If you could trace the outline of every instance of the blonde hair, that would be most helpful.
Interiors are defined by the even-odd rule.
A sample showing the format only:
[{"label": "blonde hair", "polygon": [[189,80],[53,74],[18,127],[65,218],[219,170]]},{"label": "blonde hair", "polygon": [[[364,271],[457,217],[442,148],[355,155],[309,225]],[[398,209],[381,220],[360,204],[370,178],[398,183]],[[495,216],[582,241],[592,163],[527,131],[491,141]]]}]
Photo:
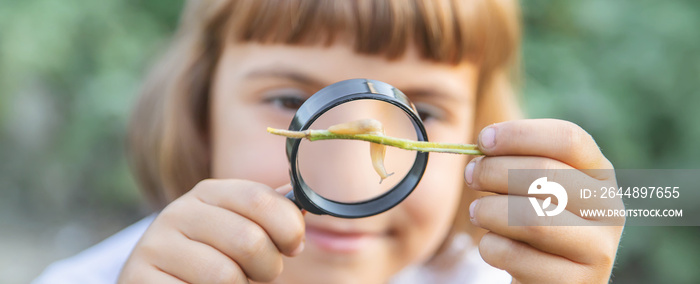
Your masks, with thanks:
[{"label": "blonde hair", "polygon": [[[224,47],[229,42],[277,43],[294,45],[333,44],[340,38],[350,39],[356,53],[380,55],[390,59],[398,59],[405,53],[409,45],[414,45],[422,58],[449,64],[457,64],[467,61],[480,65],[480,75],[477,88],[477,108],[484,111],[477,111],[476,129],[495,122],[510,119],[516,112],[511,84],[513,72],[517,67],[520,39],[519,12],[516,0],[388,0],[384,1],[264,0],[225,0],[193,1],[186,4],[179,28],[169,49],[156,65],[148,77],[134,111],[129,128],[128,145],[132,168],[145,195],[157,208],[161,208],[193,187],[197,182],[210,176],[210,159],[208,128],[208,107],[211,79]],[[468,202],[475,197],[463,193],[463,202],[455,222],[455,231],[466,231]]]}]

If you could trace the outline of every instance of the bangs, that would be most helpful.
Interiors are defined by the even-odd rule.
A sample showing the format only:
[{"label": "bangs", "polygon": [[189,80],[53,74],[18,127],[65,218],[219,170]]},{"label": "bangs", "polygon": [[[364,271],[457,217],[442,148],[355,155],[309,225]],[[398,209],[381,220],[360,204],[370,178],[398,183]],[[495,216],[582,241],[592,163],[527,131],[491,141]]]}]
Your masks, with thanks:
[{"label": "bangs", "polygon": [[344,1],[312,0],[232,0],[222,4],[221,8],[209,23],[223,24],[219,34],[213,37],[227,41],[299,45],[332,44],[339,40],[350,42],[357,53],[384,56],[389,59],[398,59],[405,54],[410,44],[414,45],[420,57],[441,63],[458,64],[465,61],[477,62],[484,68],[494,70],[513,61],[519,43],[518,16],[517,6],[514,2],[497,0],[424,0]]}]

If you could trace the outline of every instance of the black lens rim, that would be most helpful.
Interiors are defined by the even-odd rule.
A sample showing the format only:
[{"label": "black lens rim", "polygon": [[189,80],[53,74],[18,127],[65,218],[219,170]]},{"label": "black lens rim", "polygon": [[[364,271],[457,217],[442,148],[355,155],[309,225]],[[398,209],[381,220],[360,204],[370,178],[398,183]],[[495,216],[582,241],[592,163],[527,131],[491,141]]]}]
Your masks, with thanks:
[{"label": "black lens rim", "polygon": [[[392,208],[401,202],[417,187],[427,167],[428,157],[428,152],[417,152],[415,160],[413,165],[407,174],[394,188],[379,196],[365,201],[345,203],[327,199],[313,191],[304,181],[298,166],[298,150],[302,139],[292,138],[286,138],[286,151],[290,166],[290,177],[293,189],[287,196],[291,199],[301,208],[315,214],[324,214],[344,218],[360,218],[379,214]],[[398,107],[410,118],[416,132],[418,141],[428,141],[427,132],[414,106],[401,91],[386,83],[380,81],[367,79],[351,79],[332,84],[320,90],[303,103],[297,111],[289,126],[289,130],[296,131],[303,131],[308,129],[316,119],[332,108],[345,103],[358,100],[378,100],[386,102]]]}]

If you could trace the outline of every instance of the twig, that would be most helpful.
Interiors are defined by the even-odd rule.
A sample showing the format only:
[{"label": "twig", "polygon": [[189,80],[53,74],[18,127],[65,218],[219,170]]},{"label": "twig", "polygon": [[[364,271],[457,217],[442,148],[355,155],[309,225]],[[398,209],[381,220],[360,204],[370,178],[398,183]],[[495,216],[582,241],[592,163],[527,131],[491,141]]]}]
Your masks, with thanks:
[{"label": "twig", "polygon": [[311,141],[336,139],[355,140],[360,140],[394,147],[407,150],[426,152],[434,152],[460,154],[475,155],[483,155],[476,145],[470,144],[444,143],[421,141],[416,141],[377,134],[339,134],[333,133],[327,130],[316,130],[292,131],[268,127],[267,131],[272,134],[283,136],[290,138],[307,139]]}]

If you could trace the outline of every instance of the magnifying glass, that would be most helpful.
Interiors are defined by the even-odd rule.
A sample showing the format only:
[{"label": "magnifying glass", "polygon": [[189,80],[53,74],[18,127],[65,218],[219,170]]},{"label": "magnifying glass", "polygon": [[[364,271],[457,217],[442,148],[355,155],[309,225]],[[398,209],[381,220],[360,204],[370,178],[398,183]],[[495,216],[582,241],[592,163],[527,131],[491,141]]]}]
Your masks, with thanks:
[{"label": "magnifying glass", "polygon": [[[345,218],[359,218],[376,215],[392,208],[401,202],[416,188],[424,173],[428,159],[428,153],[411,151],[390,147],[386,149],[385,168],[389,176],[381,180],[375,171],[370,157],[368,143],[363,141],[337,140],[310,141],[297,138],[286,138],[286,151],[290,166],[290,176],[293,190],[285,196],[291,200],[300,208],[315,214],[324,214]],[[297,111],[288,129],[292,131],[303,131],[309,129],[324,129],[337,124],[364,119],[374,119],[381,122],[388,136],[420,141],[428,141],[427,133],[414,106],[402,92],[387,83],[366,79],[352,79],[335,83],[320,90],[304,102]]]}]

